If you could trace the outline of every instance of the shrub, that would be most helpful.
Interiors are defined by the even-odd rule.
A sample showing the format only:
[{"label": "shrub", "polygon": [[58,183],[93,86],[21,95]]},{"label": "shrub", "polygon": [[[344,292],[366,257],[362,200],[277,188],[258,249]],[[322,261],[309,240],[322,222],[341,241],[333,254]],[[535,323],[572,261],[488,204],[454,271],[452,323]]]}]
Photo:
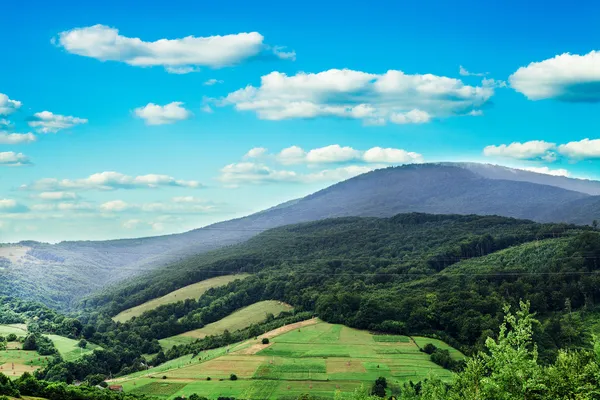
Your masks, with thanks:
[{"label": "shrub", "polygon": [[427,354],[431,355],[432,354],[437,350],[437,347],[434,345],[430,343],[429,343],[425,345],[422,350]]},{"label": "shrub", "polygon": [[262,340],[262,344],[269,344],[270,342],[268,338],[263,338]]},{"label": "shrub", "polygon": [[230,375],[230,380],[232,381],[236,381],[238,379],[237,375],[233,374]]}]

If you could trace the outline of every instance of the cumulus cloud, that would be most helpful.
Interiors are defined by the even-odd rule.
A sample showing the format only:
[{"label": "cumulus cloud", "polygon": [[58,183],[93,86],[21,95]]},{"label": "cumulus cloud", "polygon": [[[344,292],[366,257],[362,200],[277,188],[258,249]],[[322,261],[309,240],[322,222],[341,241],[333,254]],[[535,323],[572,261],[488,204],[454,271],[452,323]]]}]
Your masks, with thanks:
[{"label": "cumulus cloud", "polygon": [[188,36],[183,38],[171,39],[164,38],[154,41],[145,41],[139,38],[125,36],[120,34],[118,29],[99,24],[92,26],[74,29],[62,32],[52,41],[70,53],[105,61],[116,61],[139,67],[158,66],[165,67],[169,72],[178,73],[194,72],[196,67],[203,67],[220,68],[237,64],[267,52],[274,57],[283,59],[288,58],[285,54],[279,54],[264,44],[262,35],[257,32],[253,32],[203,37]]},{"label": "cumulus cloud", "polygon": [[22,105],[23,104],[19,101],[10,99],[6,94],[0,93],[0,115],[7,115],[11,114],[19,109]]},{"label": "cumulus cloud", "polygon": [[501,157],[519,159],[544,159],[548,161],[552,161],[555,159],[555,155],[551,150],[556,149],[556,144],[538,140],[521,143],[517,141],[507,145],[506,144],[486,146],[483,151],[485,156],[496,157]]},{"label": "cumulus cloud", "polygon": [[29,126],[36,129],[40,133],[55,133],[63,129],[71,128],[71,127],[82,124],[86,124],[88,120],[83,118],[54,114],[48,111],[34,113],[33,117],[30,117],[28,122]]},{"label": "cumulus cloud", "polygon": [[57,203],[52,203],[36,204],[31,207],[32,210],[40,212],[57,211],[89,211],[94,209],[94,206],[92,204],[85,202],[61,202]]},{"label": "cumulus cloud", "polygon": [[474,73],[469,71],[461,65],[459,67],[459,74],[462,76],[473,76],[482,77],[487,75],[489,73]]},{"label": "cumulus cloud", "polygon": [[517,168],[524,170],[537,173],[550,175],[557,176],[569,177],[570,173],[565,169],[550,169],[549,167],[543,166],[545,167],[525,167]]},{"label": "cumulus cloud", "polygon": [[600,158],[600,139],[595,139],[591,140],[587,138],[580,141],[575,141],[560,145],[558,148],[559,152],[564,155],[576,159],[589,159]]},{"label": "cumulus cloud", "polygon": [[11,151],[7,152],[0,152],[0,166],[22,166],[31,164],[30,158],[21,153],[17,153]]},{"label": "cumulus cloud", "polygon": [[18,144],[22,144],[34,142],[36,141],[36,136],[31,133],[19,134],[21,133],[9,133],[0,131],[0,144],[12,144],[10,145]]},{"label": "cumulus cloud", "polygon": [[256,147],[251,149],[244,155],[245,160],[246,159],[251,158],[257,158],[261,157],[266,154],[267,150],[266,148],[262,147]]},{"label": "cumulus cloud", "polygon": [[509,81],[512,88],[521,93],[531,100],[554,99],[567,102],[600,102],[600,51],[591,51],[590,53],[583,55],[565,53],[539,62],[532,62],[528,66],[522,67],[509,77]]},{"label": "cumulus cloud", "polygon": [[25,206],[17,202],[16,200],[12,199],[0,199],[0,212],[5,213],[18,213],[27,212],[28,208]]},{"label": "cumulus cloud", "polygon": [[212,78],[213,79],[209,79],[203,83],[204,85],[208,86],[212,86],[216,84],[220,84],[223,83],[223,80],[219,80]]},{"label": "cumulus cloud", "polygon": [[421,154],[413,152],[408,152],[402,149],[374,147],[364,152],[362,157],[365,162],[372,163],[398,164],[403,163],[422,163],[424,160]]},{"label": "cumulus cloud", "polygon": [[181,120],[185,120],[191,117],[191,112],[184,108],[182,102],[172,102],[163,106],[152,103],[150,103],[143,107],[136,108],[134,112],[136,116],[144,120],[147,125],[156,125],[171,124]]},{"label": "cumulus cloud", "polygon": [[423,155],[412,152],[408,152],[402,149],[374,147],[365,151],[358,150],[351,147],[335,144],[319,148],[313,149],[308,152],[297,146],[292,146],[284,149],[275,156],[276,160],[282,164],[286,165],[299,164],[318,164],[337,163],[358,162],[388,164],[411,163],[418,163],[423,162]]},{"label": "cumulus cloud", "polygon": [[45,201],[63,201],[74,200],[78,199],[78,195],[73,192],[69,192],[59,191],[57,192],[42,192],[35,196],[35,197]]},{"label": "cumulus cloud", "polygon": [[224,98],[216,102],[219,106],[232,105],[239,111],[251,111],[256,113],[259,118],[269,120],[278,120],[302,118],[337,117],[362,120],[365,124],[380,125],[390,122],[398,124],[417,123],[425,123],[434,118],[443,118],[455,115],[467,115],[472,111],[486,105],[494,93],[494,87],[465,85],[461,80],[429,74],[406,74],[401,71],[390,70],[383,74],[374,74],[346,69],[342,70],[332,69],[318,73],[300,73],[290,76],[280,72],[273,72],[262,77],[260,86],[256,87],[250,85],[229,94]]},{"label": "cumulus cloud", "polygon": [[47,178],[36,181],[29,185],[23,185],[21,188],[25,190],[48,191],[79,190],[104,190],[131,189],[170,187],[199,188],[203,186],[198,182],[194,181],[179,180],[167,175],[152,174],[137,176],[130,176],[117,172],[107,171],[105,172],[97,173],[81,179],[65,179]]},{"label": "cumulus cloud", "polygon": [[130,203],[120,200],[112,200],[104,203],[100,205],[100,210],[107,213],[132,212],[157,213],[203,213],[212,211],[215,207],[210,204],[198,204],[198,201],[182,201],[169,203],[157,202],[136,204],[138,203]]},{"label": "cumulus cloud", "polygon": [[375,167],[367,166],[358,166],[354,165],[324,170],[313,173],[301,173],[289,170],[279,170],[273,169],[263,164],[248,162],[243,162],[226,165],[221,171],[220,180],[226,184],[232,186],[243,184],[288,183],[302,183],[331,182],[343,180],[371,171]]}]

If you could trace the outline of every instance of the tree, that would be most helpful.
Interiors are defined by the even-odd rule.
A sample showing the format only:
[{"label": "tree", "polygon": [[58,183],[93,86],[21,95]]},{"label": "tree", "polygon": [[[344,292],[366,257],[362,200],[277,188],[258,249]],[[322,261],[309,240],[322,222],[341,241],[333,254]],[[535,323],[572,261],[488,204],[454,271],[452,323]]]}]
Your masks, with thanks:
[{"label": "tree", "polygon": [[231,374],[230,376],[230,380],[232,381],[236,381],[238,378],[236,374]]},{"label": "tree", "polygon": [[37,350],[36,338],[34,334],[29,334],[31,335],[28,335],[23,343],[23,347],[22,345],[23,350]]},{"label": "tree", "polygon": [[262,344],[268,344],[270,343],[268,338],[263,338],[262,340]]},{"label": "tree", "polygon": [[598,229],[598,225],[599,225],[597,220],[593,220],[592,225],[592,227],[596,230]]},{"label": "tree", "polygon": [[82,348],[80,349],[84,349],[86,348],[88,343],[85,339],[81,339],[78,343],[78,347]]}]

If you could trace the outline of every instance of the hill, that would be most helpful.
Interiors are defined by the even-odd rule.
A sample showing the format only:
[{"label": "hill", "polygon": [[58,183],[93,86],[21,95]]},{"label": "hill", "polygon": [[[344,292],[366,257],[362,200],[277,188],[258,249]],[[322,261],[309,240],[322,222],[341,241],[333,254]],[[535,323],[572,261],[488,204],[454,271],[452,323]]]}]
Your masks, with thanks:
[{"label": "hill", "polygon": [[[163,305],[200,297],[204,293],[211,288],[225,285],[237,279],[243,279],[249,275],[246,274],[239,274],[235,275],[228,275],[212,278],[183,287],[158,298],[152,299],[147,302],[123,311],[112,319],[117,322],[125,322],[132,318],[140,315],[147,311],[151,310]],[[165,286],[167,287],[172,283],[164,282]]]},{"label": "hill", "polygon": [[[395,387],[410,380],[417,381],[432,376],[448,380],[453,373],[431,362],[428,354],[421,352],[418,345],[411,338],[403,336],[378,336],[341,325],[334,325],[316,320],[310,324],[300,325],[267,333],[256,338],[219,349],[202,352],[196,357],[185,356],[150,370],[117,379],[127,392],[152,395],[171,396],[187,396],[195,392],[211,398],[230,396],[238,398],[295,398],[304,393],[332,399],[336,391],[351,392],[362,384],[369,387],[380,376],[386,377],[390,385]],[[262,337],[269,337],[269,344],[262,344]],[[238,380],[230,381],[230,374],[235,374]],[[419,339],[426,342],[426,338]]]},{"label": "hill", "polygon": [[[148,328],[161,339],[203,327],[242,307],[264,300],[280,300],[304,310],[311,310],[328,322],[343,323],[356,328],[415,335],[436,334],[453,344],[474,348],[481,345],[482,338],[498,325],[504,303],[517,304],[522,299],[530,299],[534,311],[545,317],[561,316],[567,299],[574,311],[600,302],[600,234],[588,228],[557,224],[540,224],[529,221],[497,217],[413,214],[401,214],[391,218],[339,218],[277,228],[263,233],[241,244],[193,257],[121,285],[87,301],[91,311],[116,315],[121,308],[162,295],[162,282],[168,277],[173,284],[183,286],[202,280],[215,271],[252,273],[250,277],[213,290],[194,302],[164,306],[142,315],[122,330],[130,332]],[[546,345],[548,356],[568,340],[559,329],[541,338],[552,342]],[[582,334],[579,339],[569,342],[575,345],[585,345],[587,338]],[[555,321],[559,327],[566,321]]]},{"label": "hill", "polygon": [[190,343],[197,339],[212,335],[218,335],[223,334],[226,330],[230,332],[247,328],[253,324],[263,322],[269,314],[276,317],[283,312],[291,311],[293,308],[287,304],[277,301],[268,300],[253,304],[236,311],[220,320],[209,324],[202,328],[183,333],[179,335],[163,339],[159,341],[161,345],[164,349],[168,349],[175,345]]},{"label": "hill", "polygon": [[355,216],[389,217],[399,213],[413,212],[497,215],[549,222],[573,222],[589,224],[600,216],[597,200],[592,195],[598,195],[599,182],[556,177],[500,167],[474,164],[422,164],[383,169],[367,173],[337,184],[301,199],[294,200],[252,215],[180,234],[148,238],[92,242],[65,242],[54,245],[32,242],[0,246],[0,293],[37,300],[62,309],[72,308],[79,299],[104,287],[172,263],[190,256],[244,241],[268,229],[285,225],[334,217]]}]

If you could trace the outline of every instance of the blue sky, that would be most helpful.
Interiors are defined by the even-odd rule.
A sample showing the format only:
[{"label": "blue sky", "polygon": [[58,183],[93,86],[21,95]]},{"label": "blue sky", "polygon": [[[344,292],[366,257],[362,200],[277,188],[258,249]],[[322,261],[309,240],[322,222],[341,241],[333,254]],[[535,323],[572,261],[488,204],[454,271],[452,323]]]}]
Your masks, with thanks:
[{"label": "blue sky", "polygon": [[279,2],[215,2],[181,1],[168,3],[105,1],[96,6],[81,2],[20,2],[10,2],[0,13],[0,34],[4,39],[0,69],[0,241],[31,239],[48,241],[131,237],[178,232],[259,210],[304,195],[370,169],[412,162],[447,161],[481,161],[582,178],[600,179],[600,52],[600,4],[591,0],[567,7],[557,2],[398,1],[361,3],[308,1],[291,5]]}]

